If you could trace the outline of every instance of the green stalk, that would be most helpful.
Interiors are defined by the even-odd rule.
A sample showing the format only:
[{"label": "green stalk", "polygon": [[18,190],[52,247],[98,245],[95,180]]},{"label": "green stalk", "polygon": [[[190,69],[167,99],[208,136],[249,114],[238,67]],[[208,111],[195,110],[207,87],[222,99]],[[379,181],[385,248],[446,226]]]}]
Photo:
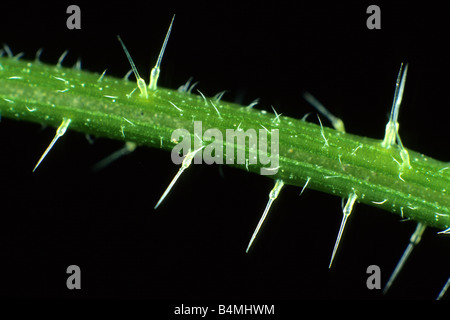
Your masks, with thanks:
[{"label": "green stalk", "polygon": [[[9,58],[0,58],[0,109],[2,117],[45,124],[58,127],[65,117],[71,119],[69,129],[102,137],[133,142],[139,145],[171,150],[178,143],[171,140],[173,131],[182,128],[190,132],[194,142],[194,121],[202,121],[203,130],[217,128],[225,135],[226,129],[279,130],[279,170],[269,178],[282,179],[284,183],[301,187],[309,180],[307,187],[345,198],[355,191],[359,202],[380,208],[443,230],[450,228],[450,197],[448,191],[450,184],[450,169],[448,164],[428,157],[408,149],[412,169],[402,171],[399,148],[383,148],[379,140],[344,133],[301,120],[283,116],[277,117],[273,114],[210,98],[205,99],[198,95],[161,88],[149,92],[149,99],[141,98],[134,82],[78,70]],[[233,164],[241,169],[259,173],[262,165]]]}]

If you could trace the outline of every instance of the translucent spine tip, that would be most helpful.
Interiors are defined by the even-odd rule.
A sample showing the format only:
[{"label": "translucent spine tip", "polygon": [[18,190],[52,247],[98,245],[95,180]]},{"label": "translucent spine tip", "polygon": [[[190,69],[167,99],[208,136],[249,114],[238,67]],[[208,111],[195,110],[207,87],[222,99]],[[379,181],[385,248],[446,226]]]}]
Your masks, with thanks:
[{"label": "translucent spine tip", "polygon": [[71,122],[71,119],[65,118],[63,118],[63,120],[61,124],[58,128],[56,133],[53,139],[38,161],[36,165],[33,170],[33,172],[34,172],[43,160],[59,138],[64,135]]},{"label": "translucent spine tip", "polygon": [[386,294],[390,288],[405,264],[415,246],[418,245],[427,226],[421,223],[418,223],[416,228],[414,232],[411,236],[408,245],[390,277],[384,289],[383,290],[383,294]]},{"label": "translucent spine tip", "polygon": [[154,67],[151,71],[150,76],[150,80],[148,88],[153,91],[157,89],[157,83],[160,73],[160,67],[163,55],[171,32],[173,23],[175,17],[175,13],[172,19],[168,30],[166,34],[164,42],[159,54],[157,61]]},{"label": "translucent spine tip", "polygon": [[246,249],[247,254],[258,233],[263,223],[266,218],[271,206],[273,202],[278,196],[284,184],[284,182],[283,181],[279,179],[275,181],[275,185],[274,187],[269,194],[269,199],[265,209],[261,218],[259,221],[257,226]]},{"label": "translucent spine tip", "polygon": [[343,215],[342,220],[338,234],[333,251],[330,261],[329,266],[330,269],[331,267],[338,248],[346,223],[352,211],[355,202],[357,198],[356,192],[352,192],[354,193],[350,194],[348,199],[343,209]]},{"label": "translucent spine tip", "polygon": [[146,85],[145,80],[141,78],[129,53],[125,45],[121,39],[119,35],[117,37],[126,55],[134,73],[137,80],[137,85],[140,91],[140,96],[145,98],[148,99],[148,94]]},{"label": "translucent spine tip", "polygon": [[441,300],[450,286],[450,277],[449,277],[446,283],[440,292],[437,298],[435,299],[437,300]]},{"label": "translucent spine tip", "polygon": [[191,165],[192,161],[195,156],[197,152],[204,148],[204,146],[201,146],[203,147],[197,149],[192,152],[189,152],[185,157],[182,162],[182,164],[179,170],[167,188],[153,209],[157,209],[158,207],[162,202],[168,194],[178,179],[184,171],[185,170]]}]

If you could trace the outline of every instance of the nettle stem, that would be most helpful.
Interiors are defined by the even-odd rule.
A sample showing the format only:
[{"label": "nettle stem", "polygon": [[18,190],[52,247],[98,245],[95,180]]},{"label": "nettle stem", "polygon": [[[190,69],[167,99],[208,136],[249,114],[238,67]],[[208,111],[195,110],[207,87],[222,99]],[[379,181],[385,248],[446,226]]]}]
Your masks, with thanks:
[{"label": "nettle stem", "polygon": [[[275,174],[267,176],[302,188],[307,181],[310,188],[345,198],[350,194],[355,194],[358,202],[377,207],[417,221],[429,226],[445,230],[450,228],[450,168],[448,164],[409,150],[410,170],[404,170],[402,149],[396,147],[386,148],[382,146],[382,141],[341,132],[312,123],[238,105],[186,92],[160,88],[148,92],[148,100],[140,95],[134,82],[79,70],[47,65],[39,62],[29,62],[11,58],[0,58],[0,106],[1,116],[22,121],[29,121],[59,127],[64,119],[70,119],[69,129],[98,136],[135,143],[140,146],[147,146],[170,150],[180,142],[171,138],[174,130],[182,128],[190,131],[192,141],[199,138],[194,135],[194,121],[201,121],[203,130],[216,128],[225,134],[227,129],[252,130],[266,129],[269,133],[274,129],[279,129],[279,166]],[[258,174],[264,165],[259,164],[237,164],[232,165]],[[228,154],[223,153],[224,163]],[[210,141],[201,141],[206,146]]]}]

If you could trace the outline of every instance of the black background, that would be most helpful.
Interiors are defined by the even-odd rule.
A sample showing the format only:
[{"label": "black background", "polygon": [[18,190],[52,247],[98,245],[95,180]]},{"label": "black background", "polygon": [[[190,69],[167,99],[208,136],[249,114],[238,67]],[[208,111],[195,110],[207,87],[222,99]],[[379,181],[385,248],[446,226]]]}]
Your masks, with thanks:
[{"label": "black background", "polygon": [[[98,139],[91,145],[82,134],[69,131],[56,145],[34,175],[32,169],[54,135],[54,129],[2,118],[0,125],[1,202],[0,211],[0,297],[97,297],[162,299],[187,303],[193,299],[221,301],[285,301],[311,299],[434,299],[449,276],[449,240],[430,228],[388,294],[384,297],[379,290],[368,290],[366,268],[373,264],[380,266],[384,286],[416,226],[414,222],[400,222],[400,217],[365,205],[357,205],[349,222],[332,269],[328,271],[328,264],[341,219],[341,199],[308,189],[299,197],[300,187],[285,187],[273,207],[250,253],[245,255],[245,248],[266,204],[273,180],[226,167],[192,165],[156,212],[152,208],[178,169],[171,161],[169,153],[154,149],[140,148],[95,175],[90,170],[93,164],[123,146],[120,142]],[[130,67],[115,35],[120,34],[145,80],[156,59],[173,13],[177,14],[163,61],[159,85],[176,89],[192,76],[206,96],[228,89],[224,99],[247,104],[259,97],[261,102],[258,107],[271,112],[271,104],[281,114],[297,118],[314,111],[301,97],[302,90],[308,90],[344,121],[348,132],[381,139],[391,106],[399,66],[402,61],[410,64],[399,122],[403,145],[444,161],[449,161],[448,98],[450,63],[448,5],[388,4],[377,2],[381,9],[381,30],[367,30],[366,23],[368,2],[360,1],[351,4],[305,3],[223,4],[163,8],[157,4],[136,2],[95,4],[78,3],[81,9],[81,30],[68,30],[66,9],[71,3],[62,1],[52,5],[42,3],[6,5],[0,13],[0,41],[9,45],[14,53],[25,52],[23,59],[33,59],[38,48],[43,48],[42,61],[55,64],[65,49],[70,51],[62,65],[71,66],[81,57],[82,69],[122,77]],[[80,266],[82,274],[81,290],[68,290],[66,268],[73,264]]]}]

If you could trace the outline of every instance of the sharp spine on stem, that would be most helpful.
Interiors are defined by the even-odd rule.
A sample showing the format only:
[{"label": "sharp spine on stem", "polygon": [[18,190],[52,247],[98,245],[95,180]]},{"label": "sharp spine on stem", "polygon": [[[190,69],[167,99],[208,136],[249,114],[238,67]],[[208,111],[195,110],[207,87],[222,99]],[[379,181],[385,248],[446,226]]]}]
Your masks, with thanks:
[{"label": "sharp spine on stem", "polygon": [[408,245],[390,277],[384,289],[383,290],[383,294],[386,294],[389,289],[396,278],[405,264],[407,260],[415,246],[419,243],[423,234],[427,226],[421,223],[418,223],[416,228],[414,232],[411,236]]},{"label": "sharp spine on stem", "polygon": [[40,57],[43,51],[43,48],[41,48],[37,50],[35,57],[35,62],[39,63],[40,61]]},{"label": "sharp spine on stem", "polygon": [[441,300],[442,298],[445,294],[447,290],[450,286],[450,277],[449,277],[446,283],[440,292],[437,298],[435,299],[437,300]]},{"label": "sharp spine on stem", "polygon": [[56,65],[59,69],[62,65],[62,63],[66,56],[67,56],[68,52],[68,50],[65,50],[62,54],[58,60],[57,65]]},{"label": "sharp spine on stem", "polygon": [[326,108],[313,96],[309,93],[304,91],[303,95],[304,99],[308,102],[330,121],[336,130],[341,132],[345,132],[345,127],[343,121],[339,118],[335,116]]},{"label": "sharp spine on stem", "polygon": [[78,70],[82,70],[81,58],[78,58],[76,62],[73,67],[73,69]]},{"label": "sharp spine on stem", "polygon": [[280,123],[280,117],[282,114],[283,113],[278,114],[274,107],[272,105],[271,107],[275,115],[275,118],[271,121],[275,122]]},{"label": "sharp spine on stem", "polygon": [[146,84],[144,79],[140,77],[140,76],[134,63],[125,45],[121,39],[119,35],[117,37],[128,59],[136,78],[138,87],[139,88],[141,93],[140,96],[146,98],[144,99],[148,99],[148,94]]},{"label": "sharp spine on stem", "polygon": [[329,146],[328,141],[328,140],[325,136],[325,135],[322,123],[318,114],[317,115],[319,122],[321,130],[321,134],[325,142],[325,145],[324,143],[323,147],[328,146]]},{"label": "sharp spine on stem", "polygon": [[283,180],[278,179],[275,181],[275,185],[274,187],[269,194],[269,199],[265,209],[261,218],[253,234],[246,250],[247,254],[258,233],[268,213],[273,202],[278,196],[284,184]]},{"label": "sharp spine on stem", "polygon": [[13,58],[13,54],[11,49],[10,48],[7,44],[3,44],[4,53],[5,51],[7,55],[7,57]]},{"label": "sharp spine on stem", "polygon": [[191,163],[197,152],[204,148],[206,146],[203,146],[199,148],[198,149],[188,153],[185,157],[182,162],[182,164],[179,170],[159,200],[153,209],[157,209],[164,199],[168,194],[173,186],[184,171],[186,169],[190,166]]},{"label": "sharp spine on stem", "polygon": [[402,63],[398,74],[392,107],[388,123],[387,123],[385,131],[385,136],[382,145],[385,148],[389,148],[396,144],[396,140],[398,136],[398,132],[399,126],[398,119],[399,109],[401,104],[406,78],[408,68],[407,64],[402,74],[403,67],[403,63]]},{"label": "sharp spine on stem", "polygon": [[105,69],[101,75],[97,80],[97,82],[102,82],[104,76],[105,76],[107,69]]},{"label": "sharp spine on stem", "polygon": [[311,177],[307,177],[307,179],[299,195],[300,196],[302,195],[307,186],[311,179]]},{"label": "sharp spine on stem", "polygon": [[357,194],[353,191],[353,193],[349,194],[348,200],[347,201],[343,209],[343,215],[342,220],[338,234],[330,261],[329,268],[331,268],[332,264],[338,248],[344,229],[347,221],[352,211],[355,202],[357,198]]},{"label": "sharp spine on stem", "polygon": [[397,144],[400,149],[400,154],[402,161],[400,165],[400,170],[402,174],[406,169],[411,169],[409,153],[404,147],[400,138],[399,132],[399,127],[398,118],[399,110],[402,100],[406,79],[408,69],[408,65],[407,63],[403,71],[403,63],[402,63],[399,71],[396,83],[396,87],[394,95],[393,103],[388,123],[387,123],[385,131],[385,136],[382,142],[382,146],[387,149]]},{"label": "sharp spine on stem", "polygon": [[67,118],[64,117],[62,122],[60,126],[59,126],[53,139],[38,161],[36,165],[33,170],[34,173],[35,171],[40,164],[48,153],[59,138],[64,135],[71,122],[71,119]]},{"label": "sharp spine on stem", "polygon": [[260,99],[258,98],[254,99],[246,108],[247,109],[251,109],[256,105],[258,104]]},{"label": "sharp spine on stem", "polygon": [[137,145],[136,143],[132,142],[126,142],[123,148],[117,150],[105,158],[96,163],[92,168],[92,171],[97,172],[103,169],[116,160],[123,156],[128,154],[132,152],[136,149]]},{"label": "sharp spine on stem", "polygon": [[213,98],[217,103],[219,103],[224,94],[228,91],[226,90],[224,90],[216,94]]},{"label": "sharp spine on stem", "polygon": [[157,89],[157,82],[159,77],[160,71],[160,67],[163,55],[171,32],[173,23],[175,17],[175,13],[173,16],[163,44],[156,63],[154,68],[152,68],[150,75],[150,79],[148,88],[153,91]]}]

